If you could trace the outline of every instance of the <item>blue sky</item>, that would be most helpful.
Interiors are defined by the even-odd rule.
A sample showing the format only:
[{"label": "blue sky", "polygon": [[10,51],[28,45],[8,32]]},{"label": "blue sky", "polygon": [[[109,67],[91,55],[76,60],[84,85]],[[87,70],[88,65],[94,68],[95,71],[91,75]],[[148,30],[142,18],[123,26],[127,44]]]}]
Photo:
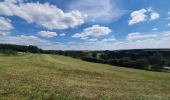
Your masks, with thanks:
[{"label": "blue sky", "polygon": [[36,45],[41,48],[45,49],[62,50],[107,50],[128,49],[151,48],[170,48],[170,6],[169,8],[170,1],[154,0],[90,0],[0,0],[0,43],[6,43],[24,45]]}]

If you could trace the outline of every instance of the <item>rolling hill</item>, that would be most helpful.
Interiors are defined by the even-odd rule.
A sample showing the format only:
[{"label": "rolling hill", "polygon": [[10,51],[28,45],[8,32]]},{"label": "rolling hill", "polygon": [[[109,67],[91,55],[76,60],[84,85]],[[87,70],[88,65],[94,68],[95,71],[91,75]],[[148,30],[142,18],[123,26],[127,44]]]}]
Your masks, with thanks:
[{"label": "rolling hill", "polygon": [[14,56],[10,56],[0,55],[0,100],[61,100],[111,100],[170,100],[170,73],[159,72],[155,72],[126,68],[117,67],[103,64],[92,63],[79,60],[80,59],[75,59],[68,57],[61,56],[55,55],[41,54],[21,53],[20,55]]}]

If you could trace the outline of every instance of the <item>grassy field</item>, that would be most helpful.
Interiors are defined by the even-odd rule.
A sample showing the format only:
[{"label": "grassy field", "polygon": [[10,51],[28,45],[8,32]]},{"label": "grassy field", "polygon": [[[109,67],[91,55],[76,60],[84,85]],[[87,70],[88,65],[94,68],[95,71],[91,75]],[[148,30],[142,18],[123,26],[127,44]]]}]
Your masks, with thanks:
[{"label": "grassy field", "polygon": [[67,57],[54,55],[38,54],[24,54],[16,56],[8,56],[0,55],[0,100],[87,100],[85,99],[92,100],[170,100],[170,73],[152,72],[146,71],[127,68],[123,68],[117,67],[101,64],[86,62],[79,60]]}]

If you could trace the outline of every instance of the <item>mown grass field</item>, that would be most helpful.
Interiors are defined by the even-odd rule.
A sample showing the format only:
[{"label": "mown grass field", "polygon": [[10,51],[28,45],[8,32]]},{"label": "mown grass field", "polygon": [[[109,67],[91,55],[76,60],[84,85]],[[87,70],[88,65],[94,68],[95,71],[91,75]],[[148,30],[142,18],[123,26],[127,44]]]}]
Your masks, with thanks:
[{"label": "mown grass field", "polygon": [[133,69],[116,67],[108,65],[94,63],[86,62],[80,60],[62,56],[41,54],[24,54],[16,56],[8,56],[0,55],[0,100],[87,100],[147,100],[170,100],[170,73],[157,72],[153,72]]}]

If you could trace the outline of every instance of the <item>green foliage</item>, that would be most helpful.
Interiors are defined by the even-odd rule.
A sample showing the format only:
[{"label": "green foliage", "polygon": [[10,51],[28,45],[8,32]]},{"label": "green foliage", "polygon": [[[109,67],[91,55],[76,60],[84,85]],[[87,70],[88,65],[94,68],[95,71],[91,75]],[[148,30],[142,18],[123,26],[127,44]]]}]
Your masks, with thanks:
[{"label": "green foliage", "polygon": [[[157,49],[159,50],[154,49],[148,50],[142,49],[140,50],[129,50],[111,51],[90,51],[86,52],[78,51],[62,51],[62,54],[60,50],[60,52],[61,55],[68,56],[76,58],[79,58],[83,60],[92,62],[108,64],[122,67],[126,67],[138,69],[150,70],[157,71],[162,71],[162,68],[165,66],[170,66],[170,61],[166,59],[170,59],[170,50],[165,50]],[[54,52],[58,52],[56,54],[60,53],[57,51]]]},{"label": "green foliage", "polygon": [[0,51],[1,53],[6,55],[9,56],[16,56],[18,54],[17,51],[12,50],[8,49],[10,50],[2,50]]},{"label": "green foliage", "polygon": [[97,58],[97,54],[96,53],[92,53],[92,57]]},{"label": "green foliage", "polygon": [[91,57],[82,57],[81,59],[85,61],[94,62],[99,63],[103,63],[103,60],[97,58]]},{"label": "green foliage", "polygon": [[0,50],[11,50],[21,52],[27,52],[36,53],[40,53],[44,50],[39,49],[37,46],[31,46],[33,45],[27,46],[19,45],[5,44],[0,44]]},{"label": "green foliage", "polygon": [[154,55],[153,53],[153,57],[152,55],[149,60],[150,60],[152,67],[153,70],[157,70],[162,69],[165,65],[165,60],[161,53],[155,53]]}]

